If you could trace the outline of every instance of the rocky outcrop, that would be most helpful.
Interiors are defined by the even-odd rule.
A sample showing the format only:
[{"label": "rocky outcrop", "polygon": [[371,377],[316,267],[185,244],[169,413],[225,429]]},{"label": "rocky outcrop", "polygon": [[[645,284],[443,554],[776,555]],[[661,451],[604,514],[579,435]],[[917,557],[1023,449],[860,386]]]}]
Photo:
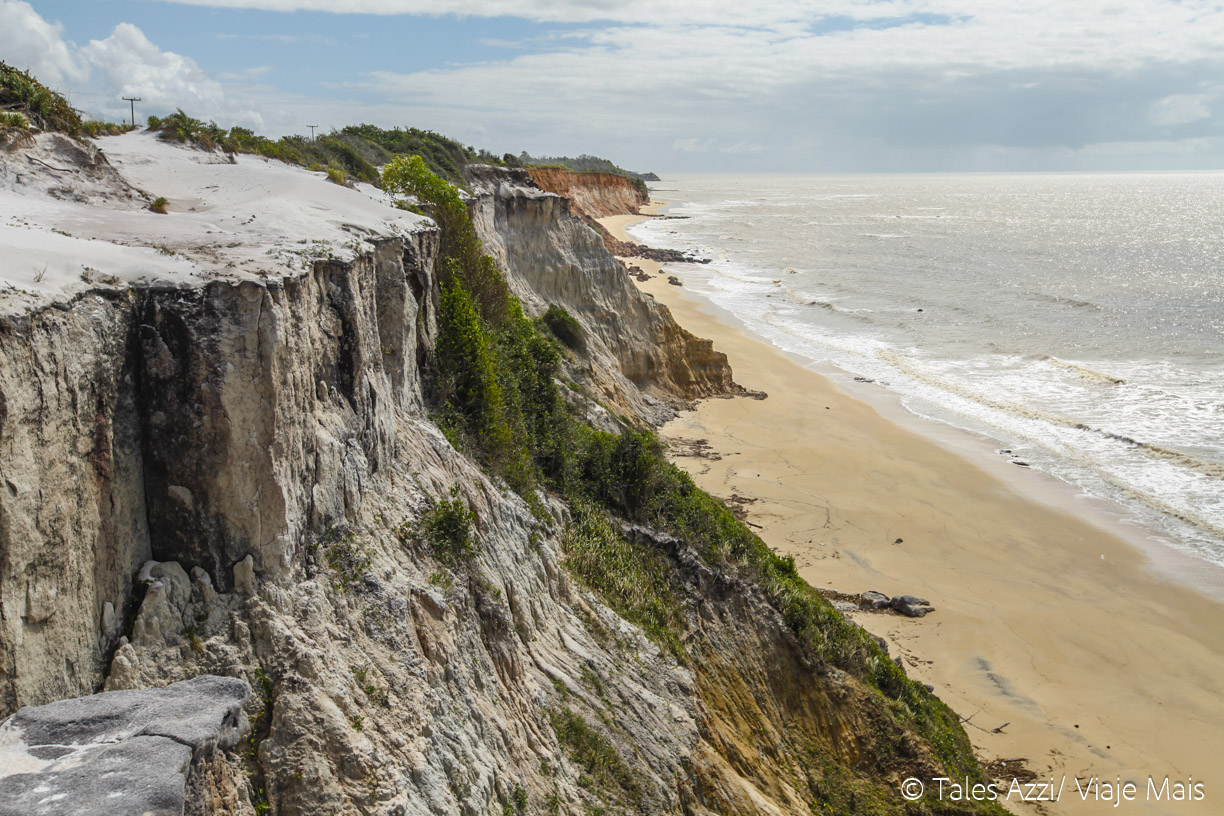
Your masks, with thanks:
[{"label": "rocky outcrop", "polygon": [[222,751],[235,745],[248,725],[242,707],[249,695],[249,686],[239,679],[201,676],[160,689],[110,692],[20,710],[0,725],[0,813],[4,816],[113,816],[117,814],[142,814],[146,816],[178,816],[232,811],[245,806],[237,771],[227,762]]},{"label": "rocky outcrop", "polygon": [[[530,313],[540,314],[552,303],[561,305],[581,323],[588,339],[589,362],[585,370],[596,390],[625,414],[657,420],[665,409],[657,400],[689,399],[737,391],[726,356],[678,325],[665,306],[660,305],[634,285],[622,265],[605,249],[599,235],[571,211],[571,200],[536,189],[524,173],[489,167],[477,170],[473,179],[473,222],[486,249],[506,273],[511,285]],[[643,401],[643,394],[657,399]]]},{"label": "rocky outcrop", "polygon": [[649,203],[649,196],[640,191],[629,178],[609,173],[589,172],[576,172],[557,167],[532,167],[527,170],[533,183],[541,189],[571,200],[577,214],[595,218],[636,213],[642,205]]}]

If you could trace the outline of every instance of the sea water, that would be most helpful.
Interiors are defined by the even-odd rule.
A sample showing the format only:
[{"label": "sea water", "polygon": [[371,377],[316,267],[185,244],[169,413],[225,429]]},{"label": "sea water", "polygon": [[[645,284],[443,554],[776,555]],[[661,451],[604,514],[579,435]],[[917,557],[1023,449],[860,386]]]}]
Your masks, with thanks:
[{"label": "sea water", "polygon": [[669,201],[668,218],[648,220],[630,229],[642,243],[696,252],[711,264],[673,266],[684,281],[783,350],[842,369],[850,388],[888,388],[915,414],[986,436],[1012,461],[1045,471],[1087,493],[1120,504],[1127,517],[1162,532],[1175,547],[1224,566],[1224,173],[1143,174],[988,174],[821,176],[787,175],[682,175],[654,184],[653,197]]}]

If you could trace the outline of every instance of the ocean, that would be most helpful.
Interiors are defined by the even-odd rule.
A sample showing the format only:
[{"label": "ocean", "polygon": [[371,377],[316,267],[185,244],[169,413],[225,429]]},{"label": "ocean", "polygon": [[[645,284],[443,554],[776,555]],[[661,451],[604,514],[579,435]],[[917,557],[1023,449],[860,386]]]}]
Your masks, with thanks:
[{"label": "ocean", "polygon": [[786,351],[838,368],[850,393],[888,388],[912,414],[988,438],[1003,457],[1052,475],[1089,495],[1115,503],[1127,519],[1159,533],[1167,544],[1224,567],[1224,173],[1119,173],[1115,174],[959,174],[886,176],[678,175],[652,185],[652,197],[670,202],[666,218],[647,220],[629,230],[642,243],[694,252],[713,261],[707,265],[670,265],[686,285],[743,321],[746,328]]}]

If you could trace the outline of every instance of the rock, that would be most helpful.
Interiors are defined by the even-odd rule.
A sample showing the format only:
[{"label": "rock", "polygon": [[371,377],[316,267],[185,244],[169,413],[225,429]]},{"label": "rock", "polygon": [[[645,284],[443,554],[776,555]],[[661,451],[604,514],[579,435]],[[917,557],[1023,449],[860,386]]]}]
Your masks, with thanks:
[{"label": "rock", "polygon": [[668,276],[668,284],[676,286],[682,286],[682,282],[675,276]]},{"label": "rock", "polygon": [[924,616],[935,610],[927,600],[908,595],[892,597],[890,605],[892,609],[903,615],[916,618]]},{"label": "rock", "polygon": [[243,594],[252,596],[255,592],[255,586],[254,563],[251,555],[247,554],[243,559],[234,565],[233,569],[235,590]]},{"label": "rock", "polygon": [[184,814],[189,780],[198,767],[212,762],[215,750],[234,746],[248,727],[242,708],[251,690],[243,680],[206,675],[158,689],[107,692],[21,709],[0,726],[0,813],[4,816],[109,816],[135,814]]},{"label": "rock", "polygon": [[884,609],[889,608],[892,601],[890,597],[882,593],[874,591],[869,591],[862,593],[859,597],[860,603],[871,609]]}]

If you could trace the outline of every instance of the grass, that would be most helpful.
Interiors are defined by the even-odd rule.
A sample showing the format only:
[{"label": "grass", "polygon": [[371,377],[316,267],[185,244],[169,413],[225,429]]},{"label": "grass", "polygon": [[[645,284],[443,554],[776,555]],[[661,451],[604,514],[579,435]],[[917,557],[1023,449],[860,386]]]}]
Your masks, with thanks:
[{"label": "grass", "polygon": [[580,715],[568,707],[564,706],[548,715],[560,743],[569,750],[571,760],[581,767],[590,780],[604,792],[612,795],[616,800],[637,805],[643,801],[644,793],[637,776],[630,768],[614,745]]},{"label": "grass", "polygon": [[330,165],[325,168],[327,179],[335,184],[342,186],[347,186],[348,182],[348,177],[346,172],[342,169],[334,165]]},{"label": "grass", "polygon": [[[471,560],[479,551],[479,540],[474,529],[476,517],[460,496],[459,488],[456,484],[450,491],[451,499],[438,500],[415,524],[401,524],[396,532],[401,541],[405,543],[412,541],[429,545],[434,555],[443,562],[454,565]],[[431,582],[449,589],[449,576],[439,572],[431,576]]]},{"label": "grass", "polygon": [[154,200],[150,206],[150,210],[155,213],[166,215],[167,214],[168,200],[164,197],[159,197]]},{"label": "grass", "polygon": [[564,566],[623,618],[641,627],[646,634],[682,661],[686,658],[680,638],[686,629],[684,614],[687,604],[673,583],[670,565],[663,555],[642,545],[630,541],[616,529],[606,512],[589,501],[580,499],[571,503],[572,517],[561,542],[565,553]]}]

